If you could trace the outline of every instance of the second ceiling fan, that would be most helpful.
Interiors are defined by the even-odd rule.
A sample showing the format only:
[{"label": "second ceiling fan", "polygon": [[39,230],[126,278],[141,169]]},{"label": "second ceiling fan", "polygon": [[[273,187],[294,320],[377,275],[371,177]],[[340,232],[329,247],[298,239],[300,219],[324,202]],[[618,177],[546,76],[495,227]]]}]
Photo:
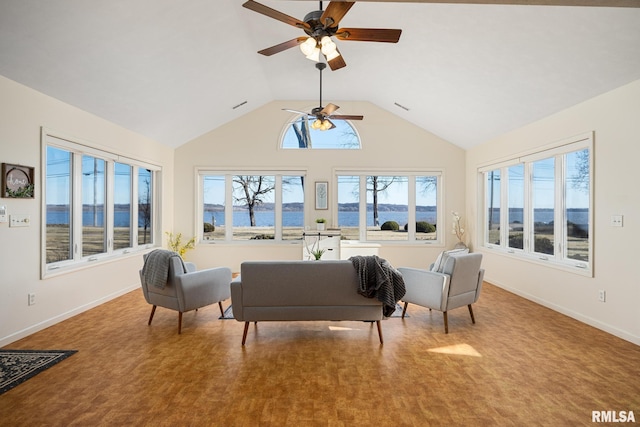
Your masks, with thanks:
[{"label": "second ceiling fan", "polygon": [[336,45],[330,37],[334,36],[341,41],[362,41],[395,43],[399,40],[402,30],[398,29],[352,28],[339,28],[339,23],[355,2],[341,1],[331,1],[325,10],[322,10],[322,1],[319,2],[320,10],[313,11],[307,14],[302,21],[252,0],[249,0],[242,5],[249,9],[298,28],[303,29],[307,36],[298,37],[262,50],[257,53],[269,56],[281,52],[292,47],[300,45],[301,49],[307,58],[318,62],[320,53],[324,55],[331,69],[336,70],[347,66]]},{"label": "second ceiling fan", "polygon": [[326,68],[326,64],[319,61],[316,66],[320,73],[320,89],[319,106],[312,109],[310,113],[289,109],[283,109],[286,111],[305,115],[305,119],[315,119],[311,124],[312,129],[324,131],[335,128],[335,126],[331,119],[338,120],[363,120],[364,116],[362,115],[337,115],[333,113],[340,107],[331,103],[330,103],[323,107],[322,104],[322,70]]}]

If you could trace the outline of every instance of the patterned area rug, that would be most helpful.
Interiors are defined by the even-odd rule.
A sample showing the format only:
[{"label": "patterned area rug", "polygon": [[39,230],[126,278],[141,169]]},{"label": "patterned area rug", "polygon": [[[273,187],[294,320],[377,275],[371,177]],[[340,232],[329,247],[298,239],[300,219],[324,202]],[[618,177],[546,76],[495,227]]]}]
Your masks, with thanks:
[{"label": "patterned area rug", "polygon": [[78,352],[74,350],[54,350],[44,351],[22,350],[0,350],[0,395],[57,363]]},{"label": "patterned area rug", "polygon": [[[231,304],[224,312],[224,315],[219,317],[219,319],[234,319],[233,312]],[[401,317],[402,315],[403,306],[400,304],[396,304],[396,309],[392,315],[389,317]],[[410,317],[408,313],[406,315],[405,313],[405,318]]]}]

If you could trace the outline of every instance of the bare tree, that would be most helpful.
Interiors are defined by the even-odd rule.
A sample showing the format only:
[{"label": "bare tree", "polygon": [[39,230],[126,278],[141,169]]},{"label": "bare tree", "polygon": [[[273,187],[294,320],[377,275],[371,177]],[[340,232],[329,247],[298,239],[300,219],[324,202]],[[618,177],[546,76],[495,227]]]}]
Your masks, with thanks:
[{"label": "bare tree", "polygon": [[590,181],[589,177],[590,171],[590,167],[589,150],[585,149],[576,153],[576,173],[572,177],[572,185],[575,189],[583,191],[587,193],[589,192],[589,185]]},{"label": "bare tree", "polygon": [[149,178],[144,178],[142,188],[139,188],[138,207],[138,214],[140,219],[142,219],[144,232],[143,233],[143,240],[142,244],[147,244],[148,230],[151,224],[151,183]]},{"label": "bare tree", "polygon": [[233,181],[234,183],[239,185],[240,195],[236,196],[234,193],[234,200],[246,206],[249,212],[250,222],[251,227],[256,227],[255,212],[256,208],[263,203],[265,196],[275,190],[275,183],[271,177],[263,176],[234,176]]},{"label": "bare tree", "polygon": [[293,129],[299,144],[299,149],[305,149],[309,147],[309,143],[310,139],[309,132],[308,120],[306,116],[300,116],[300,127],[296,126],[296,122],[293,123],[292,126]]},{"label": "bare tree", "polygon": [[384,193],[397,179],[397,177],[390,177],[368,176],[367,179],[367,192],[372,192],[373,202],[373,210],[374,226],[379,226],[378,203],[378,193]]}]

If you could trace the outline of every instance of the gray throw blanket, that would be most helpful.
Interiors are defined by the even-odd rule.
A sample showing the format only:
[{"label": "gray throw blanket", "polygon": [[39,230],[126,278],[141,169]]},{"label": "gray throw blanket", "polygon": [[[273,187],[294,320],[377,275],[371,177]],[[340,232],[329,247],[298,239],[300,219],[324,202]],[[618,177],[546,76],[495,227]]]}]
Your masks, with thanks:
[{"label": "gray throw blanket", "polygon": [[169,272],[169,263],[172,257],[177,257],[180,259],[184,273],[187,272],[186,267],[182,259],[178,253],[163,249],[157,249],[147,254],[142,271],[142,274],[147,284],[162,289],[164,289],[167,283]]},{"label": "gray throw blanket", "polygon": [[400,272],[393,268],[389,262],[375,255],[370,256],[354,256],[349,258],[357,272],[360,284],[358,293],[369,298],[376,298],[383,303],[383,312],[384,316],[389,317],[393,314],[396,308],[396,303],[405,295],[406,290],[403,278]]}]

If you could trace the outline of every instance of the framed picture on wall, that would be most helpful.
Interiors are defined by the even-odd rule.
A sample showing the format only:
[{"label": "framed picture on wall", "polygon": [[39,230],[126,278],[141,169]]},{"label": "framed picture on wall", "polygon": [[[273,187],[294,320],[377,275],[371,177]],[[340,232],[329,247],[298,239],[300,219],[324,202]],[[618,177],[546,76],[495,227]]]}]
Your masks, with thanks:
[{"label": "framed picture on wall", "polygon": [[32,167],[6,163],[2,163],[1,173],[2,179],[2,197],[7,198],[34,198],[34,168]]},{"label": "framed picture on wall", "polygon": [[315,210],[328,210],[328,182],[324,181],[315,183]]}]

